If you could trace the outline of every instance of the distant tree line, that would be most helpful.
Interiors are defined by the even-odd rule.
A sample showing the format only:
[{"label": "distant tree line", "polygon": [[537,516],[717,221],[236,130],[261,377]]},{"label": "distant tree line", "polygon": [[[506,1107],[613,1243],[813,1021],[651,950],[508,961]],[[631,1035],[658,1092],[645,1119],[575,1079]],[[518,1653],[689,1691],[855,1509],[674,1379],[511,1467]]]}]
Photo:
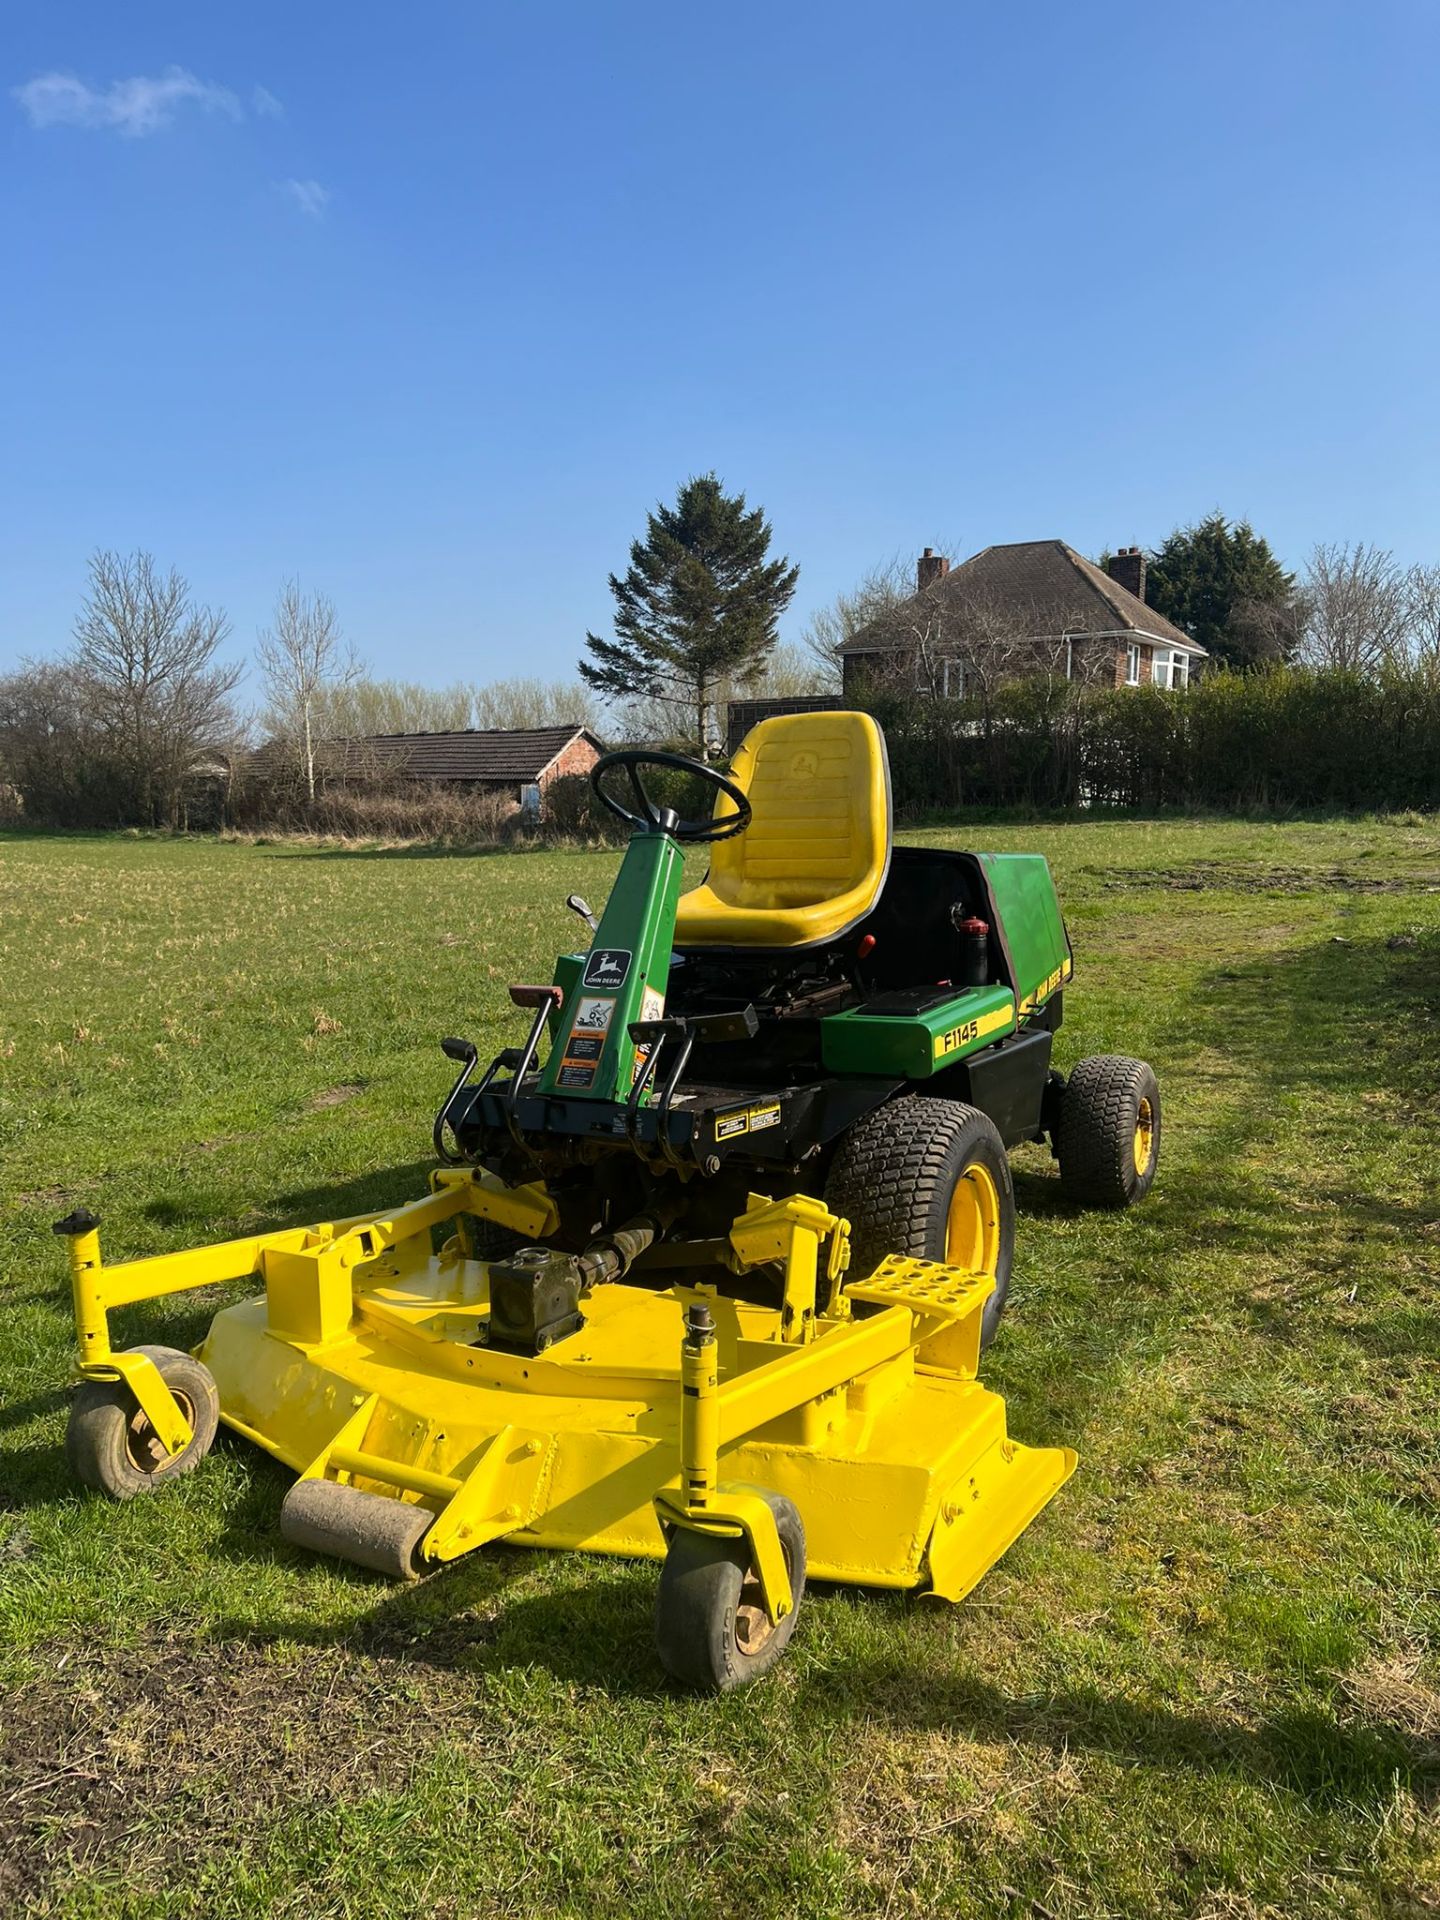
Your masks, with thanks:
[{"label": "distant tree line", "polygon": [[196,602],[184,577],[141,552],[128,556],[106,551],[92,556],[88,586],[69,649],[54,661],[29,664],[0,682],[0,778],[22,798],[27,819],[59,825],[127,825],[177,827],[186,824],[186,791],[206,756],[222,749],[234,729],[233,696],[244,668],[218,658],[229,629],[225,614]]},{"label": "distant tree line", "polygon": [[[224,612],[199,603],[184,576],[145,553],[102,551],[90,559],[87,588],[68,647],[52,660],[29,661],[0,680],[0,809],[33,824],[77,828],[212,828],[239,808],[257,819],[272,811],[294,824],[318,823],[326,815],[322,803],[333,760],[326,743],[413,731],[603,723],[602,704],[584,683],[522,678],[436,687],[370,677],[343,634],[331,599],[289,580],[279,591],[271,622],[258,634],[254,659],[261,702],[247,713],[237,699],[246,666],[221,654],[232,629]],[[391,808],[395,821],[415,815],[411,803]],[[368,785],[383,784],[378,764]]]},{"label": "distant tree line", "polygon": [[[778,620],[795,593],[799,569],[773,554],[765,515],[711,474],[692,479],[649,515],[623,575],[612,575],[613,635],[588,634],[573,681],[513,678],[440,687],[372,676],[346,639],[335,604],[294,578],[283,585],[253,654],[260,699],[248,713],[238,703],[245,667],[225,654],[230,622],[148,553],[97,552],[68,648],[0,679],[0,808],[38,825],[208,827],[233,814],[243,787],[246,817],[315,826],[347,816],[341,787],[395,785],[394,767],[327,752],[327,744],[409,732],[583,724],[611,740],[642,740],[712,757],[720,748],[722,710],[735,696],[839,694],[841,648],[865,627],[898,622],[929,679],[929,697],[880,685],[871,703],[890,733],[898,799],[910,813],[976,803],[1015,805],[1434,806],[1440,803],[1440,566],[1408,565],[1369,543],[1320,544],[1292,574],[1248,523],[1213,514],[1173,533],[1148,555],[1147,600],[1209,651],[1205,682],[1187,693],[1075,686],[1060,652],[1043,659],[1012,608],[973,609],[963,702],[946,696],[942,635],[929,631],[908,560],[882,564],[811,616],[796,645],[778,640]],[[415,796],[396,796],[386,818],[411,818]],[[569,799],[578,827],[589,821],[583,800]]]}]

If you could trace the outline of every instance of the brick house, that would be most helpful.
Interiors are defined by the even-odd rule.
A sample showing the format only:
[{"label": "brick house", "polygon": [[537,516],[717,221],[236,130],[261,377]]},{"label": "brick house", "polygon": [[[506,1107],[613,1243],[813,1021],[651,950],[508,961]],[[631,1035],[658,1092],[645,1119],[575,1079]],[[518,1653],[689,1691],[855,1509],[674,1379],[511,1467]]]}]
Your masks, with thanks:
[{"label": "brick house", "polygon": [[563,725],[554,727],[447,731],[380,735],[327,743],[323,755],[327,771],[347,777],[380,775],[460,789],[490,793],[511,800],[515,809],[537,817],[543,812],[545,790],[559,777],[587,773],[605,750],[598,737],[583,725]]},{"label": "brick house", "polygon": [[1047,671],[1092,685],[1185,687],[1203,665],[1207,652],[1145,602],[1145,558],[1138,546],[1125,547],[1111,557],[1105,571],[1061,541],[1047,540],[989,546],[956,567],[928,547],[918,561],[916,595],[854,636],[841,649],[846,704],[858,704],[865,692],[899,684],[940,697],[964,698],[993,682]]}]

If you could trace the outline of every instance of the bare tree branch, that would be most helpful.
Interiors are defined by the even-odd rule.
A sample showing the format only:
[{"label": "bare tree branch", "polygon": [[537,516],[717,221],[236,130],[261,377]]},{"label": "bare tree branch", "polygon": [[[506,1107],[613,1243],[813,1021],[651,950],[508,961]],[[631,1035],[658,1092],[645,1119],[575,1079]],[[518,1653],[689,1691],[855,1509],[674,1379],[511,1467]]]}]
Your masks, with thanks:
[{"label": "bare tree branch", "polygon": [[1402,664],[1407,654],[1409,608],[1406,579],[1390,552],[1360,542],[1316,545],[1306,565],[1300,586],[1301,658],[1309,665],[1373,674],[1385,666]]},{"label": "bare tree branch", "polygon": [[1410,654],[1416,666],[1430,675],[1440,675],[1440,565],[1416,564],[1406,574],[1404,580],[1405,621]]},{"label": "bare tree branch", "polygon": [[269,730],[291,748],[303,782],[307,801],[313,805],[316,794],[317,753],[320,741],[318,705],[325,690],[348,685],[359,678],[363,669],[352,648],[343,640],[334,604],[323,593],[303,593],[297,577],[284,584],[277,598],[272,626],[259,634],[256,655],[263,676],[268,703],[264,719]]},{"label": "bare tree branch", "polygon": [[215,654],[230,630],[225,613],[192,603],[187,581],[174,569],[162,573],[149,553],[120,554],[104,550],[91,557],[89,592],[76,623],[74,649],[68,664],[82,687],[85,710],[132,781],[137,814],[151,824],[177,823],[182,785],[201,754],[232,738],[236,724],[230,697],[243,676],[243,667],[216,663]]}]

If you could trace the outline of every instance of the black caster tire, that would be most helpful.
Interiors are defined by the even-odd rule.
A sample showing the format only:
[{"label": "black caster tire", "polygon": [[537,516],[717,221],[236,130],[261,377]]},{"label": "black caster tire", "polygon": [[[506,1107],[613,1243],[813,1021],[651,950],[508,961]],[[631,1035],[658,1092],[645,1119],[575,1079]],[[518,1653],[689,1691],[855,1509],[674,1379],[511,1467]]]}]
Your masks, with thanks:
[{"label": "black caster tire", "polygon": [[792,1591],[792,1610],[775,1625],[769,1622],[746,1542],[718,1539],[683,1528],[674,1529],[661,1573],[656,1620],[656,1641],[661,1662],[672,1679],[697,1690],[724,1692],[749,1684],[770,1671],[780,1659],[793,1634],[803,1598],[806,1562],[804,1527],[797,1509],[787,1498],[768,1493],[763,1496],[774,1513]]},{"label": "black caster tire", "polygon": [[1054,1138],[1062,1190],[1081,1205],[1119,1210],[1137,1204],[1150,1191],[1158,1168],[1161,1141],[1161,1100],[1155,1073],[1145,1061],[1125,1056],[1100,1055],[1081,1060],[1064,1086]]},{"label": "black caster tire", "polygon": [[187,1353],[161,1346],[143,1345],[131,1350],[149,1357],[170,1388],[192,1428],[192,1438],[177,1456],[168,1457],[154,1429],[123,1382],[84,1381],[72,1402],[65,1443],[67,1461],[73,1475],[83,1485],[120,1501],[147,1493],[194,1470],[210,1450],[218,1428],[219,1394],[208,1368]]}]

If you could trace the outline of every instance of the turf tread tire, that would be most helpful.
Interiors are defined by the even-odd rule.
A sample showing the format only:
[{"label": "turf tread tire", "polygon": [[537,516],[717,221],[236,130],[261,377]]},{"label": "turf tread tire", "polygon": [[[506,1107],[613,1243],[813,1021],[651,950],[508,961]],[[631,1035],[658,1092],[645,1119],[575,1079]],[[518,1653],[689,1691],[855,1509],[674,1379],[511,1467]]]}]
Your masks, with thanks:
[{"label": "turf tread tire", "polygon": [[866,1272],[890,1253],[942,1261],[946,1257],[945,1220],[951,1194],[964,1168],[979,1159],[993,1176],[1000,1201],[1000,1247],[995,1286],[982,1320],[982,1349],[992,1341],[1006,1304],[1013,1258],[1015,1215],[1013,1181],[1008,1156],[994,1123],[978,1108],[945,1098],[912,1095],[896,1098],[859,1121],[842,1139],[833,1158],[824,1189],[825,1205],[851,1222],[851,1271]]},{"label": "turf tread tire", "polygon": [[761,1495],[774,1512],[792,1591],[792,1611],[776,1624],[753,1656],[738,1645],[734,1621],[748,1568],[749,1546],[679,1527],[673,1532],[662,1568],[656,1611],[656,1647],[666,1672],[680,1684],[703,1691],[726,1692],[759,1679],[778,1662],[793,1635],[805,1590],[806,1548],[803,1523],[794,1504],[783,1496],[765,1491]]},{"label": "turf tread tire", "polygon": [[[1161,1147],[1161,1108],[1158,1084],[1149,1063],[1129,1056],[1097,1055],[1081,1060],[1070,1075],[1062,1094],[1055,1140],[1062,1190],[1082,1205],[1121,1210],[1144,1198],[1154,1181]],[[1140,1102],[1149,1099],[1154,1133],[1149,1165],[1142,1175],[1135,1166],[1134,1139]]]},{"label": "turf tread tire", "polygon": [[85,1381],[71,1403],[65,1444],[67,1462],[74,1477],[85,1486],[121,1501],[149,1492],[194,1470],[209,1452],[218,1429],[219,1395],[214,1379],[203,1363],[183,1351],[156,1345],[142,1345],[130,1350],[148,1357],[182,1403],[193,1430],[191,1440],[179,1454],[148,1470],[134,1459],[136,1444],[153,1431],[142,1419],[132,1394],[122,1381]]}]

